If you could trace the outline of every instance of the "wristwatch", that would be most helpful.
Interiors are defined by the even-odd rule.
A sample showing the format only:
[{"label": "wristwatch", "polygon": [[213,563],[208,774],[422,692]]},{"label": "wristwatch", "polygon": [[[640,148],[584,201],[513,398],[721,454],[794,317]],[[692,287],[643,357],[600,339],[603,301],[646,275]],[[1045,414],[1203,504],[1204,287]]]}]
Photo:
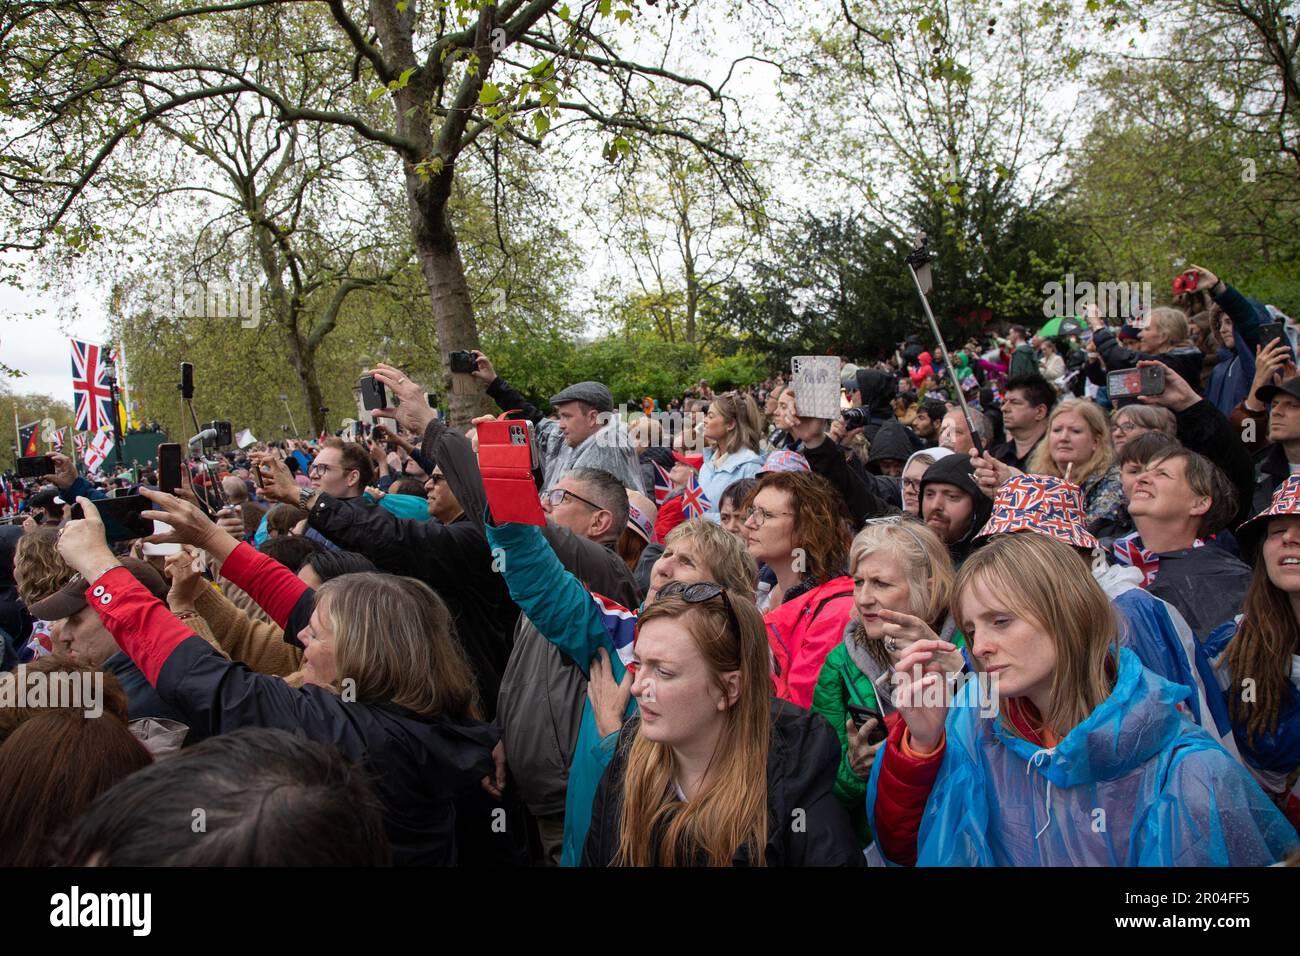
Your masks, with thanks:
[{"label": "wristwatch", "polygon": [[316,493],[314,489],[310,488],[299,488],[299,506],[305,510],[308,510],[308,503]]}]

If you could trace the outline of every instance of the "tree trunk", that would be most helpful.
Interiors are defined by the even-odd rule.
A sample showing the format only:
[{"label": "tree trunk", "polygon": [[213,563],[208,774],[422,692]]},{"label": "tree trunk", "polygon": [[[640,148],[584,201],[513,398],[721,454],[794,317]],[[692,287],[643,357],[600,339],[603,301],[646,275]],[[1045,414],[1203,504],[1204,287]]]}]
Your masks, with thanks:
[{"label": "tree trunk", "polygon": [[435,330],[440,349],[437,365],[443,369],[442,389],[453,426],[463,428],[477,415],[494,413],[496,409],[474,380],[462,375],[464,394],[454,392],[447,356],[450,351],[481,349],[469,288],[455,232],[444,205],[433,200],[429,183],[421,181],[417,174],[408,170],[406,179],[413,243],[430,295]]}]

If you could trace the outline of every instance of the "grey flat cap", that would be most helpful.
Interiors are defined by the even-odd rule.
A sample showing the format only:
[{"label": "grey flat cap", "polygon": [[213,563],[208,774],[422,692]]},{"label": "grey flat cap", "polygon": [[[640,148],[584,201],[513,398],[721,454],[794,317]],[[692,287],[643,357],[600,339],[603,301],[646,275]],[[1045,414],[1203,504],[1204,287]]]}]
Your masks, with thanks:
[{"label": "grey flat cap", "polygon": [[550,399],[551,405],[559,405],[565,403],[577,401],[585,402],[602,412],[612,412],[614,406],[611,392],[604,384],[593,381],[584,381],[568,386]]},{"label": "grey flat cap", "polygon": [[858,389],[857,372],[859,368],[856,364],[850,363],[845,363],[841,369],[841,387],[847,391],[854,391]]}]

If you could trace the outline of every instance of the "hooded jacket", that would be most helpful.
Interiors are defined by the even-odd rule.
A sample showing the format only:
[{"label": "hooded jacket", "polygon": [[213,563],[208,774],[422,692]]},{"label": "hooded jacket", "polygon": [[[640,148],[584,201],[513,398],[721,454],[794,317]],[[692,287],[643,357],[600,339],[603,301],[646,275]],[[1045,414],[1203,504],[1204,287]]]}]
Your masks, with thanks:
[{"label": "hooded jacket", "polygon": [[[904,786],[917,765],[900,750],[894,734],[874,767],[866,802],[874,830],[886,830],[928,791],[916,836],[917,865],[984,866],[1261,866],[1276,862],[1297,845],[1296,833],[1239,762],[1175,708],[1189,692],[1144,669],[1131,649],[1119,650],[1115,685],[1107,698],[1054,747],[1044,747],[1011,731],[1004,716],[981,717],[979,682],[970,680],[958,692],[948,714],[940,766],[932,784],[915,791]],[[881,841],[895,847],[908,842],[893,831]]]},{"label": "hooded jacket", "polygon": [[915,450],[907,428],[897,421],[892,421],[881,426],[870,443],[867,466],[877,465],[883,459],[895,459],[902,463],[906,462]]},{"label": "hooded jacket", "polygon": [[[780,700],[771,700],[771,729],[767,765],[768,818],[765,866],[862,866],[864,861],[846,812],[832,793],[840,752],[839,744],[825,720]],[[581,858],[584,866],[608,866],[615,859],[618,849],[627,755],[640,723],[635,718],[628,721],[620,733],[615,755],[601,780],[592,809],[592,823]],[[742,846],[733,857],[733,865],[752,865],[748,848]],[[655,839],[651,855],[657,859],[659,841]],[[791,826],[792,819],[801,819],[803,826]]]},{"label": "hooded jacket", "polygon": [[970,526],[961,539],[947,545],[955,565],[959,565],[973,548],[973,540],[988,521],[994,502],[982,492],[974,478],[974,469],[969,456],[964,454],[950,454],[934,462],[926,471],[921,481],[920,498],[921,516],[924,521],[924,498],[927,485],[937,483],[952,484],[972,497],[973,507]]},{"label": "hooded jacket", "polygon": [[869,422],[863,429],[868,441],[873,441],[878,430],[884,424],[897,421],[892,409],[892,401],[897,393],[897,378],[894,374],[873,369],[860,369],[855,373],[861,398],[861,407],[868,411]]}]

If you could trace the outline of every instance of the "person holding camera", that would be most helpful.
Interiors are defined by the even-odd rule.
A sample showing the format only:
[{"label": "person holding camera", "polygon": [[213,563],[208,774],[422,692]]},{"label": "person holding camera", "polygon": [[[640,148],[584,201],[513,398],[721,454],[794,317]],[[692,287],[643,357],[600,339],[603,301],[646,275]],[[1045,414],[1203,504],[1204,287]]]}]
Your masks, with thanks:
[{"label": "person holding camera", "polygon": [[[1166,307],[1152,309],[1146,318],[1146,323],[1139,331],[1140,351],[1130,350],[1120,345],[1113,330],[1107,326],[1097,306],[1093,304],[1085,307],[1085,317],[1093,333],[1093,343],[1107,371],[1131,369],[1144,360],[1156,360],[1169,367],[1189,383],[1200,383],[1203,358],[1200,349],[1188,342],[1189,328],[1186,316],[1178,309]],[[1206,272],[1200,281],[1207,282],[1213,276]]]},{"label": "person holding camera", "polygon": [[549,419],[506,381],[498,376],[491,362],[483,352],[470,352],[470,367],[452,370],[465,371],[486,386],[487,392],[503,411],[519,413],[534,424],[536,445],[541,456],[543,472],[543,493],[551,490],[565,473],[575,468],[592,468],[613,474],[629,489],[645,494],[635,448],[624,424],[614,410],[612,393],[603,383],[589,381],[576,383],[563,389],[549,400],[557,415],[555,420]]},{"label": "person holding camera", "polygon": [[252,726],[284,729],[333,746],[369,772],[384,808],[384,821],[397,865],[451,865],[457,861],[455,802],[469,789],[504,786],[504,767],[497,768],[493,754],[500,732],[480,720],[472,670],[453,635],[453,622],[447,606],[428,586],[412,579],[371,573],[341,575],[315,592],[285,567],[221,531],[199,508],[171,495],[146,489],[142,493],[161,509],[143,512],[144,519],[165,520],[173,529],[150,540],[193,545],[222,562],[224,574],[246,590],[304,645],[304,687],[292,688],[279,678],[254,673],[222,656],[193,632],[197,612],[172,613],[157,590],[142,583],[108,550],[100,517],[89,499],[78,499],[86,518],[68,523],[60,533],[59,552],[83,578],[82,597],[95,621],[139,667],[160,698],[179,713],[203,737]]}]

